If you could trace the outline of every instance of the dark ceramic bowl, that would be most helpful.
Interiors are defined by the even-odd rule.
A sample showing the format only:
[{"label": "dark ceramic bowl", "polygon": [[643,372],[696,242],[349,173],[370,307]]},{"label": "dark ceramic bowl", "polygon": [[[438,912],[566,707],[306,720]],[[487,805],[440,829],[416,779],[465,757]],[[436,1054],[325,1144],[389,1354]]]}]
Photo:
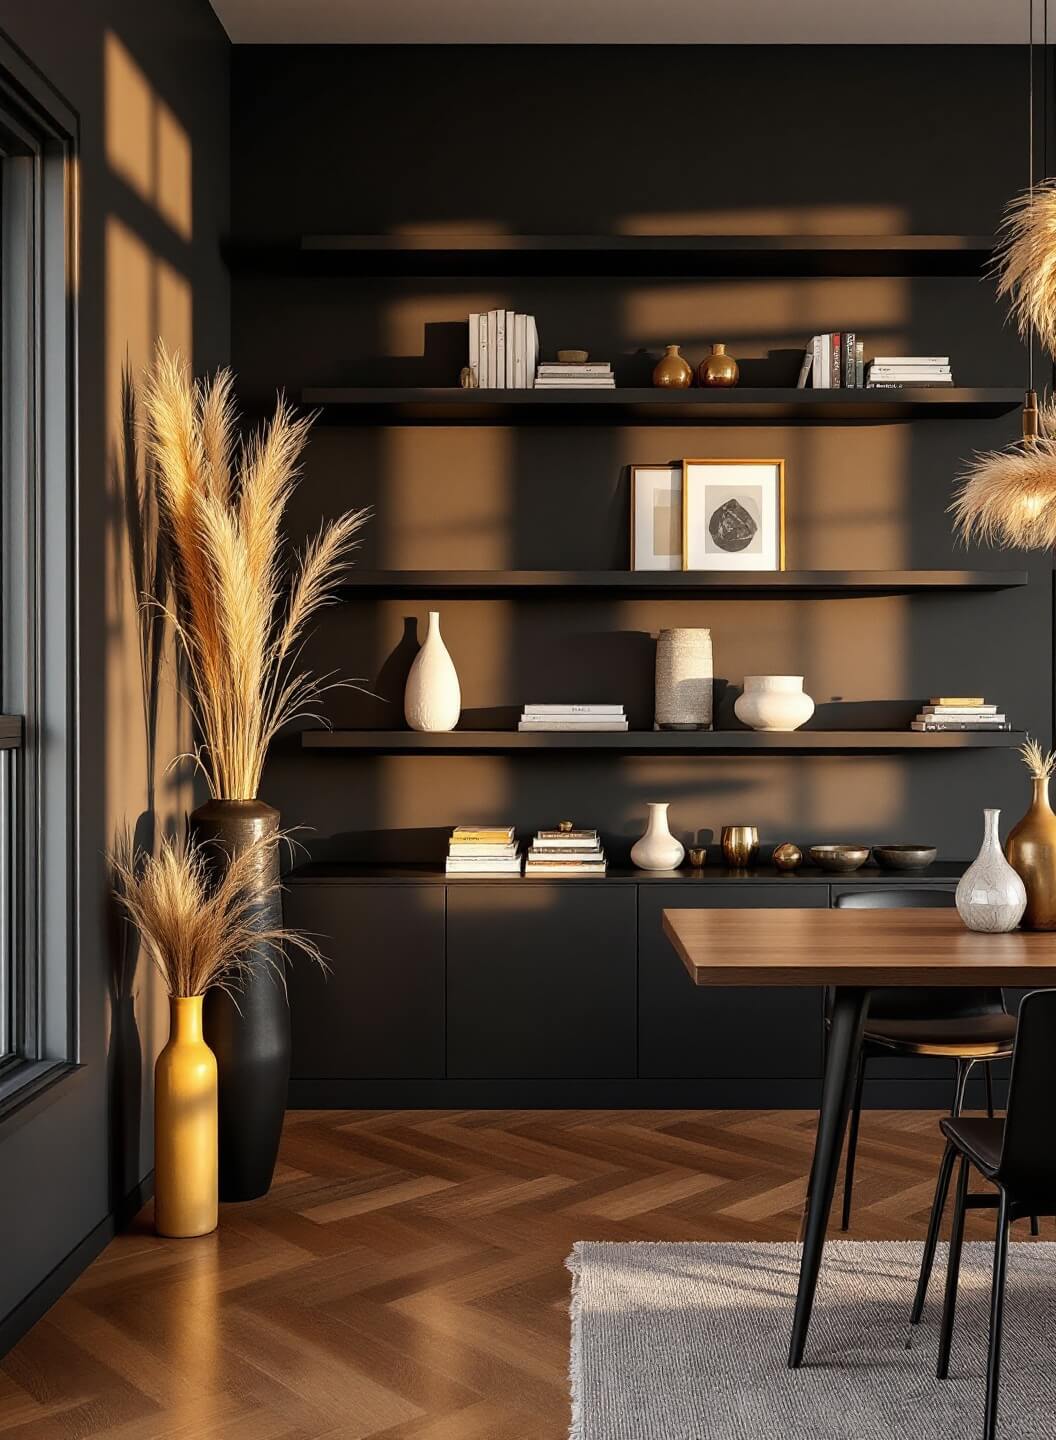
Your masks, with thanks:
[{"label": "dark ceramic bowl", "polygon": [[821,869],[833,873],[850,873],[860,868],[868,858],[870,853],[869,847],[857,845],[816,845],[811,847],[809,853],[811,858]]},{"label": "dark ceramic bowl", "polygon": [[874,846],[872,853],[877,865],[886,870],[901,872],[921,871],[929,867],[936,859],[937,849],[928,845],[892,845]]}]

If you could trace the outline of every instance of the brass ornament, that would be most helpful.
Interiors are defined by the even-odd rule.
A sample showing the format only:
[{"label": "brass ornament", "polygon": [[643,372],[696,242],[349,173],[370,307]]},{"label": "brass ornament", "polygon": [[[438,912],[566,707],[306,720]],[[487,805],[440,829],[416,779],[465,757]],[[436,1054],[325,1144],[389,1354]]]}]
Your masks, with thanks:
[{"label": "brass ornament", "polygon": [[574,822],[570,820],[561,820],[558,824],[559,831],[563,833],[570,833],[574,828]]},{"label": "brass ornament", "polygon": [[478,379],[475,371],[469,366],[463,366],[460,372],[460,386],[464,389],[471,389],[478,388]]},{"label": "brass ornament", "polygon": [[693,367],[680,355],[679,345],[666,345],[664,355],[652,371],[652,385],[658,388],[690,388],[693,380]]},{"label": "brass ornament", "polygon": [[732,387],[737,385],[739,378],[739,367],[735,358],[727,354],[724,342],[712,345],[712,353],[703,360],[698,368],[698,381],[701,387]]},{"label": "brass ornament", "polygon": [[777,869],[784,872],[790,872],[799,868],[802,864],[804,859],[802,849],[792,842],[784,842],[775,847],[772,856],[772,862]]},{"label": "brass ornament", "polygon": [[687,853],[693,869],[700,869],[705,866],[707,858],[707,851],[706,847],[690,847]]},{"label": "brass ornament", "polygon": [[1033,781],[1033,798],[1029,809],[1008,835],[1005,846],[1006,858],[1023,881],[1027,896],[1027,902],[1021,923],[1024,929],[1047,931],[1056,929],[1056,818],[1049,801],[1049,776],[1036,776]]},{"label": "brass ornament", "polygon": [[749,825],[731,825],[722,827],[721,838],[722,851],[727,865],[733,868],[747,868],[758,858],[759,840],[757,827]]}]

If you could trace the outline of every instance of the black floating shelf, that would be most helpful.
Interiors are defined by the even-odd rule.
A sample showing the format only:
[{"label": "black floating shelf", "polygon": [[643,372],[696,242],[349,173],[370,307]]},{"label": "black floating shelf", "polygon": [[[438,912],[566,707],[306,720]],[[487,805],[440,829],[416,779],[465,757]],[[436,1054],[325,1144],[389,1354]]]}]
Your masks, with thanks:
[{"label": "black floating shelf", "polygon": [[876,423],[932,418],[993,418],[1008,414],[1022,406],[1022,390],[1011,388],[909,388],[888,391],[775,388],[697,389],[674,391],[650,388],[619,388],[612,390],[468,390],[457,388],[372,388],[316,387],[301,391],[303,405],[322,408],[325,417],[345,424],[397,424],[464,425],[593,423],[602,425],[791,424],[839,424]]},{"label": "black floating shelf", "polygon": [[1028,572],[973,570],[887,570],[748,572],[506,571],[396,570],[392,571],[352,571],[339,591],[346,598],[362,595],[402,597],[496,597],[527,598],[576,595],[611,598],[757,597],[886,596],[950,591],[995,591],[1027,585]]},{"label": "black floating shelf", "polygon": [[336,234],[270,240],[249,238],[231,241],[224,250],[232,266],[313,274],[432,276],[634,276],[980,276],[994,253],[992,236],[959,234],[847,235],[434,235],[347,235]]},{"label": "black floating shelf", "polygon": [[1021,732],[950,732],[801,730],[787,733],[740,731],[656,732],[535,732],[458,730],[440,733],[405,731],[341,730],[312,729],[301,732],[302,747],[310,749],[340,750],[371,754],[503,754],[550,751],[582,751],[668,755],[813,752],[818,753],[875,753],[941,749],[1007,748],[1021,744],[1025,737]]}]

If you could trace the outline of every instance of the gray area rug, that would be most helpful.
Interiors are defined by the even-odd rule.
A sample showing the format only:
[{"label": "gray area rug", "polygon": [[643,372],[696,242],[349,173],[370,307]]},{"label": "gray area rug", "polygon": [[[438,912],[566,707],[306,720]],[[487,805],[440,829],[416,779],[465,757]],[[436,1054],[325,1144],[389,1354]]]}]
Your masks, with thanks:
[{"label": "gray area rug", "polygon": [[[573,1275],[571,1373],[573,1413],[571,1440],[969,1440],[981,1433],[992,1246],[965,1244],[950,1379],[937,1382],[934,1371],[946,1256],[940,1245],[924,1317],[909,1351],[904,1344],[922,1246],[911,1242],[839,1242],[827,1244],[804,1368],[792,1373],[786,1362],[799,1259],[798,1244],[578,1242],[567,1263]],[[1056,1433],[1056,1243],[1012,1244],[1005,1314],[999,1435],[1010,1440],[1052,1440]]]}]

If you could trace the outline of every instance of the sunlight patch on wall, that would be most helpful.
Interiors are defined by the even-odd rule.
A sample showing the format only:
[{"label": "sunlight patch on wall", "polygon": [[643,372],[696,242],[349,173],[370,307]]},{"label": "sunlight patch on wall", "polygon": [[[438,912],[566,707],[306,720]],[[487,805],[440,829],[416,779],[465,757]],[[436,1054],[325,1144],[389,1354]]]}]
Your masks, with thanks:
[{"label": "sunlight patch on wall", "polygon": [[613,228],[618,233],[629,235],[823,235],[884,235],[902,233],[909,222],[903,207],[885,204],[861,205],[812,203],[805,206],[760,207],[644,212],[625,216],[617,220]]},{"label": "sunlight patch on wall", "polygon": [[191,144],[187,132],[167,105],[156,94],[144,73],[117,36],[109,32],[104,39],[105,121],[105,145],[107,161],[116,174],[184,240],[192,238],[192,185]]}]

